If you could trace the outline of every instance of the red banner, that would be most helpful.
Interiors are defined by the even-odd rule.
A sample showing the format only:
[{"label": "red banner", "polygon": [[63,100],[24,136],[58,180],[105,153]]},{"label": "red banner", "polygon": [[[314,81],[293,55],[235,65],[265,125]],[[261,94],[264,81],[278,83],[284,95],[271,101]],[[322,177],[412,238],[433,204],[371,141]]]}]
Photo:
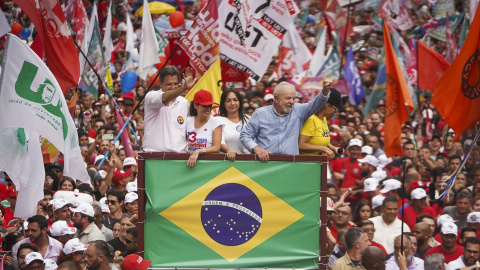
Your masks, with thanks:
[{"label": "red banner", "polygon": [[79,60],[76,48],[67,23],[61,6],[59,0],[14,0],[15,3],[24,11],[34,24],[37,30],[42,42],[49,68],[56,78],[64,93],[69,89],[77,86],[79,81],[80,73]]}]

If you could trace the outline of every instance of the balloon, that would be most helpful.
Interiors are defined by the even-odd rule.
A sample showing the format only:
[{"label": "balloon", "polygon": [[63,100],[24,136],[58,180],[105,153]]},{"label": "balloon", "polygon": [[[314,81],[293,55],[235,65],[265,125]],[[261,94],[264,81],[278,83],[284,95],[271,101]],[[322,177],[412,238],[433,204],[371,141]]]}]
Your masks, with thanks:
[{"label": "balloon", "polygon": [[200,9],[201,11],[208,2],[208,0],[203,0],[200,5]]},{"label": "balloon", "polygon": [[[155,68],[158,70],[160,70],[167,59],[171,52],[170,48],[170,44],[167,44],[164,50],[164,52],[165,56],[159,56],[160,63],[155,64]],[[169,64],[167,63],[165,66],[166,66]]]},{"label": "balloon", "polygon": [[21,36],[23,39],[27,39],[30,36],[31,32],[29,28],[24,28],[21,32]]},{"label": "balloon", "polygon": [[176,12],[171,13],[169,19],[170,23],[173,28],[176,28],[184,24],[185,18],[183,13],[179,11],[174,11]]},{"label": "balloon", "polygon": [[131,70],[126,70],[128,71],[125,71],[121,78],[121,86],[123,93],[127,93],[131,91],[134,88],[137,81],[137,76],[135,72]]},{"label": "balloon", "polygon": [[23,27],[20,25],[22,24],[16,23],[12,25],[11,30],[13,34],[18,36],[22,31]]}]

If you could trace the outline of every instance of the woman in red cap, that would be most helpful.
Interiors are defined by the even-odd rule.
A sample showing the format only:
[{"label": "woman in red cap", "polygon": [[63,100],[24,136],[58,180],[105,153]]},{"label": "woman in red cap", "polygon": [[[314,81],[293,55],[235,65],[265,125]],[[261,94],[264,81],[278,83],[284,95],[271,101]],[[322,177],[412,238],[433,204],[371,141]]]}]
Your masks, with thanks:
[{"label": "woman in red cap", "polygon": [[209,91],[201,90],[194,94],[194,99],[190,107],[190,115],[186,121],[187,143],[187,150],[191,155],[187,162],[187,167],[193,168],[199,155],[207,153],[217,153],[220,151],[222,134],[222,126],[224,125],[220,119],[211,116],[212,109],[212,105],[215,104],[212,95]]}]

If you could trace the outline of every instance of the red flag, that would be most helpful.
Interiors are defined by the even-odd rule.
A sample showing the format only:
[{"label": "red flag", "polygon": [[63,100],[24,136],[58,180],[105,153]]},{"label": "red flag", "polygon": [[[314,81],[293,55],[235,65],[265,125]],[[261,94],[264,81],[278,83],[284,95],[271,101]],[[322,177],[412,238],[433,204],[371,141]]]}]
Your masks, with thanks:
[{"label": "red flag", "polygon": [[50,69],[56,78],[64,93],[69,89],[77,86],[80,77],[79,60],[76,49],[61,6],[59,0],[13,0],[27,15],[31,20],[35,26],[41,39],[45,53],[46,58]]},{"label": "red flag", "polygon": [[39,58],[44,59],[44,52],[42,43],[38,34],[34,39],[30,47],[39,57]]},{"label": "red flag", "polygon": [[401,139],[401,128],[404,122],[409,119],[407,108],[411,112],[414,107],[412,99],[409,92],[408,86],[400,65],[392,43],[388,26],[384,20],[383,24],[386,73],[386,101],[385,124],[385,151],[387,156],[389,157],[402,152]]},{"label": "red flag", "polygon": [[190,66],[195,70],[197,77],[201,77],[220,56],[219,38],[217,34],[219,30],[218,9],[216,0],[210,0],[200,12],[187,32],[180,40],[179,44],[191,60],[189,62]]},{"label": "red flag", "polygon": [[480,36],[477,34],[480,33],[480,8],[476,10],[476,14],[465,42],[459,54],[451,65],[445,72],[436,85],[433,95],[432,103],[446,122],[455,132],[454,141],[458,141],[459,137],[467,130],[480,120],[480,63],[479,59],[480,55]]},{"label": "red flag", "polygon": [[74,1],[74,7],[72,19],[72,29],[76,34],[76,40],[77,44],[81,45],[85,36],[87,27],[88,29],[89,21],[88,16],[83,3],[81,0],[71,0]]},{"label": "red flag", "polygon": [[436,52],[420,41],[417,41],[418,80],[418,89],[427,89],[433,92],[438,81],[442,75],[448,68],[450,65],[443,56]]},{"label": "red flag", "polygon": [[[128,127],[123,130],[123,131],[120,138],[121,138],[122,144],[123,145],[126,157],[134,157],[133,149],[131,143],[127,129],[130,127]],[[124,122],[117,108],[115,109],[118,125],[118,130],[119,132],[124,125]]]}]

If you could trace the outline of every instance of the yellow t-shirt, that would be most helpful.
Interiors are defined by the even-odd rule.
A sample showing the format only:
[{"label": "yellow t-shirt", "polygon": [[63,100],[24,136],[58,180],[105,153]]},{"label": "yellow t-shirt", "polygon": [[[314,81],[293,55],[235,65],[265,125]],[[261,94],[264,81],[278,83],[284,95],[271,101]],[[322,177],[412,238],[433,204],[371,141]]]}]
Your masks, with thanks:
[{"label": "yellow t-shirt", "polygon": [[[302,129],[300,133],[302,135],[311,137],[308,143],[315,145],[326,146],[330,143],[330,130],[329,132],[327,121],[325,117],[321,120],[314,114],[306,120]],[[319,155],[321,152],[300,152],[300,154],[311,155]]]}]

